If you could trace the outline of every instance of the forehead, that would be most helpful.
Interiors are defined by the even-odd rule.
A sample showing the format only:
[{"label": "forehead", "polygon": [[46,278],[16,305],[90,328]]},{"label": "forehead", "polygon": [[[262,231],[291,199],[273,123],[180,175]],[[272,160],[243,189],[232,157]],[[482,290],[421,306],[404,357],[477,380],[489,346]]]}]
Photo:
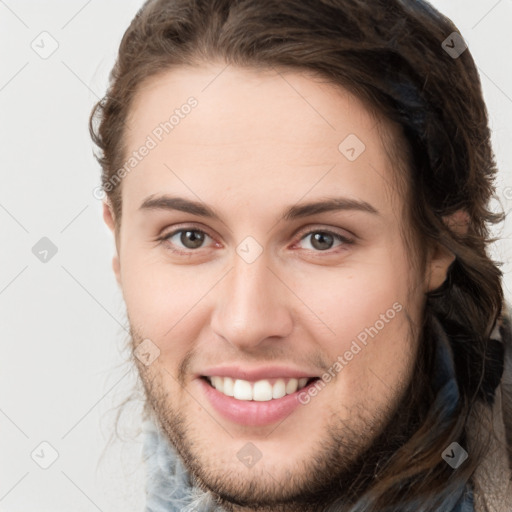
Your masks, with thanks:
[{"label": "forehead", "polygon": [[[141,198],[160,192],[168,192],[177,186],[182,190],[211,197],[217,192],[236,191],[242,204],[247,195],[268,205],[284,201],[295,202],[310,191],[328,195],[334,189],[348,196],[379,204],[380,209],[391,209],[385,188],[394,187],[393,165],[379,133],[378,126],[392,134],[397,133],[395,126],[387,120],[375,118],[358,98],[341,88],[304,72],[272,69],[261,70],[237,68],[223,64],[200,67],[180,67],[148,79],[139,89],[132,104],[125,131],[126,163],[131,158],[134,165],[129,167],[123,183],[123,210],[136,207]],[[145,156],[133,160],[144,146],[151,149],[142,151]]]}]

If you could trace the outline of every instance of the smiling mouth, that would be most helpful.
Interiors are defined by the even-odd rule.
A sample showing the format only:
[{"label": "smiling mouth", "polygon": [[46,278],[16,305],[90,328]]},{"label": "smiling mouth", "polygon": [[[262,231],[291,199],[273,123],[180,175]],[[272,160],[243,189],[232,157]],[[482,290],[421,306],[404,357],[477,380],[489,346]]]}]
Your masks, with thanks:
[{"label": "smiling mouth", "polygon": [[235,379],[230,377],[214,376],[201,376],[210,386],[226,396],[242,401],[268,401],[278,399],[296,392],[302,389],[310,384],[314,381],[320,379],[317,377],[295,379],[297,378],[283,378],[265,379],[254,382],[241,379]]}]

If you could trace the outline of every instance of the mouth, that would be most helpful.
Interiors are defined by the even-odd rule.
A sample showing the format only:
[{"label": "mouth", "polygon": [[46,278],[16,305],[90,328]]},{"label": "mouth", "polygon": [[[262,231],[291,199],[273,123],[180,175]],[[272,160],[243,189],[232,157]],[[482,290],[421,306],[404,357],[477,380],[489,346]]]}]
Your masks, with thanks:
[{"label": "mouth", "polygon": [[221,376],[200,376],[208,385],[227,397],[231,397],[240,401],[252,401],[261,402],[277,400],[297,392],[319,379],[319,377],[304,378],[280,378],[264,379],[256,381],[250,381]]}]

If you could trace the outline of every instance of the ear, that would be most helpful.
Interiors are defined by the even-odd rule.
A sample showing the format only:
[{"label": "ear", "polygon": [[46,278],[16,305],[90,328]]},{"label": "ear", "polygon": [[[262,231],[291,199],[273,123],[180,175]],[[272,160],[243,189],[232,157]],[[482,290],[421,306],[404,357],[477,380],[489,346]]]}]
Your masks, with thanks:
[{"label": "ear", "polygon": [[120,286],[122,285],[121,281],[118,243],[118,239],[116,229],[116,224],[114,216],[111,205],[107,201],[103,201],[103,218],[106,224],[111,231],[114,236],[115,240],[116,249],[116,253],[112,260],[112,267],[117,281]]},{"label": "ear", "polygon": [[428,266],[427,285],[427,291],[429,292],[438,288],[443,284],[446,279],[448,273],[448,269],[455,259],[455,255],[447,249],[436,242],[434,248],[431,250],[430,259]]},{"label": "ear", "polygon": [[[455,255],[437,242],[431,250],[428,266],[427,287],[427,291],[431,291],[440,287],[446,279],[449,268],[455,259]],[[443,217],[443,221],[449,229],[459,235],[466,234],[470,220],[468,213],[464,210],[458,210],[452,215]]]}]

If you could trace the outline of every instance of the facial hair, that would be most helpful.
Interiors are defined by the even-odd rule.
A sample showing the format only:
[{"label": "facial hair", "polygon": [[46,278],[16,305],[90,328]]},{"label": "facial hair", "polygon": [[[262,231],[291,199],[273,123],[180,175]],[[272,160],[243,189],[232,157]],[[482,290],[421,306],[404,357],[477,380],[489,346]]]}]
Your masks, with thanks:
[{"label": "facial hair", "polygon": [[[314,456],[294,464],[293,471],[284,482],[276,480],[269,471],[252,472],[252,481],[244,481],[236,475],[212,469],[213,465],[199,452],[191,428],[181,410],[174,405],[161,383],[162,378],[173,377],[166,369],[151,375],[143,365],[136,361],[145,391],[147,403],[154,413],[162,429],[178,453],[197,486],[213,495],[218,503],[228,512],[317,512],[321,510],[335,510],[341,512],[349,509],[372,484],[378,472],[399,448],[407,442],[418,427],[428,407],[428,398],[427,360],[424,343],[420,343],[413,369],[408,377],[401,382],[398,389],[389,391],[394,395],[380,415],[368,420],[360,406],[350,409],[350,422],[334,416],[325,427],[322,439],[315,448]],[[180,365],[177,381],[181,383],[185,381],[188,365],[195,355],[192,350]],[[137,346],[139,337],[132,335],[133,346]]]}]

